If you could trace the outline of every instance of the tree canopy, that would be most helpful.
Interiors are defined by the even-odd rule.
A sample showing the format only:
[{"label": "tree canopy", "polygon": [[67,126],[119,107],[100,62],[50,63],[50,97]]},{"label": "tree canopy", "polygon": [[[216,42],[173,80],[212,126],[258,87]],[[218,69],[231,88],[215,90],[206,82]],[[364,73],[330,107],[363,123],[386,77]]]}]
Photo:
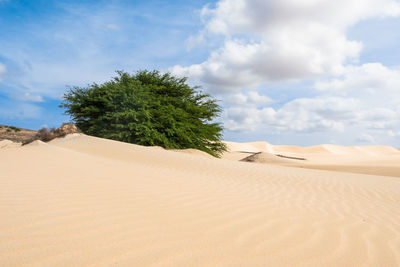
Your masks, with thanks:
[{"label": "tree canopy", "polygon": [[204,151],[214,156],[219,156],[226,148],[225,144],[221,141],[223,128],[221,124],[213,121],[221,114],[221,109],[216,100],[209,95],[198,91],[199,87],[192,87],[187,84],[187,78],[178,78],[168,73],[162,74],[158,71],[149,71],[145,70],[132,74],[122,71],[117,71],[117,76],[110,81],[100,84],[95,83],[85,88],[71,87],[64,95],[61,107],[64,107],[80,130],[89,135],[142,145],[151,146],[160,146],[170,149],[179,149],[192,148]]}]

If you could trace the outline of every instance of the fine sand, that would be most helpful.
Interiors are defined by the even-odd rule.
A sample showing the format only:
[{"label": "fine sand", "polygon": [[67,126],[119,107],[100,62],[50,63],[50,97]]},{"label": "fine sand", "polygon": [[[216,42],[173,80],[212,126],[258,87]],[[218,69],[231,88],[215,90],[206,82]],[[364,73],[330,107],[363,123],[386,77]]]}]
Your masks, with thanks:
[{"label": "fine sand", "polygon": [[[231,150],[223,159],[216,159],[195,150],[168,151],[158,147],[145,147],[76,134],[46,143],[38,141],[25,146],[16,146],[3,142],[0,149],[0,266],[400,266],[400,194],[399,151],[388,147],[343,147],[328,145],[305,148],[286,146],[275,146],[262,142],[242,144],[228,143]],[[254,155],[253,163],[238,161]],[[307,160],[295,160],[287,157],[299,157]]]},{"label": "fine sand", "polygon": [[229,153],[224,153],[223,158],[237,161],[238,160],[249,162],[302,168],[328,170],[338,172],[347,172],[374,175],[389,176],[400,177],[400,150],[391,147],[383,146],[349,146],[323,145],[307,147],[289,146],[277,146],[271,145],[265,142],[249,143],[242,143],[226,142],[229,149]]}]

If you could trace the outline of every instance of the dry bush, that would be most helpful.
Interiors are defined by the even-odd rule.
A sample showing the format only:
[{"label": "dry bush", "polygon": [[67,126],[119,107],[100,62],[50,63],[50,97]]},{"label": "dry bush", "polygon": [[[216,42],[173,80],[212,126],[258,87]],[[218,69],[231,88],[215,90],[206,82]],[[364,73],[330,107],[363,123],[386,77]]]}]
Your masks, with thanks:
[{"label": "dry bush", "polygon": [[45,127],[44,127],[40,129],[35,137],[36,139],[34,140],[39,140],[45,142],[51,141],[52,140],[57,137],[55,133],[56,129],[55,128],[51,128],[49,129]]},{"label": "dry bush", "polygon": [[65,123],[59,128],[50,128],[50,129],[46,127],[41,128],[37,133],[34,138],[33,138],[27,142],[23,143],[26,144],[30,143],[36,140],[39,140],[44,142],[48,142],[56,138],[63,137],[69,134],[76,133],[81,133],[81,131],[72,123]]}]

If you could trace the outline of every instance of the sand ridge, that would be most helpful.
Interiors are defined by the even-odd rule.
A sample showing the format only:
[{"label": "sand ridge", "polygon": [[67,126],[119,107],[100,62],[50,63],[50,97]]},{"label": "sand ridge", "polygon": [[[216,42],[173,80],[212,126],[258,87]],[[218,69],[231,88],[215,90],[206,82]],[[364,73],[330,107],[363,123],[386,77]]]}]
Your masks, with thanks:
[{"label": "sand ridge", "polygon": [[23,144],[20,143],[11,141],[12,140],[1,140],[0,143],[0,149],[14,148],[19,147]]},{"label": "sand ridge", "polygon": [[43,145],[36,145],[0,150],[0,266],[250,266],[398,266],[400,262],[400,178],[287,167],[276,164],[257,164],[205,157],[156,148],[149,148],[81,135],[71,138],[59,139]]}]

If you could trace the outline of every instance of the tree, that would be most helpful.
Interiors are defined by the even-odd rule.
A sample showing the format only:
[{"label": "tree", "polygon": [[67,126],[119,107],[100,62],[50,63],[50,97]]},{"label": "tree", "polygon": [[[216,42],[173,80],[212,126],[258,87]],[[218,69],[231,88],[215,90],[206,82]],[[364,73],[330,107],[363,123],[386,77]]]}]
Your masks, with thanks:
[{"label": "tree", "polygon": [[225,144],[221,141],[223,128],[219,123],[213,122],[222,112],[216,100],[209,95],[196,90],[200,87],[190,87],[186,82],[188,78],[178,78],[168,73],[162,74],[158,71],[146,71],[139,71],[135,74],[130,74],[123,71],[117,71],[118,75],[111,80],[102,84],[92,84],[86,88],[72,87],[63,95],[63,103],[59,106],[66,108],[66,113],[70,115],[75,124],[85,133],[89,135],[142,145],[151,146],[161,146],[165,148],[179,149],[190,148],[198,149],[218,157],[226,148]]}]

